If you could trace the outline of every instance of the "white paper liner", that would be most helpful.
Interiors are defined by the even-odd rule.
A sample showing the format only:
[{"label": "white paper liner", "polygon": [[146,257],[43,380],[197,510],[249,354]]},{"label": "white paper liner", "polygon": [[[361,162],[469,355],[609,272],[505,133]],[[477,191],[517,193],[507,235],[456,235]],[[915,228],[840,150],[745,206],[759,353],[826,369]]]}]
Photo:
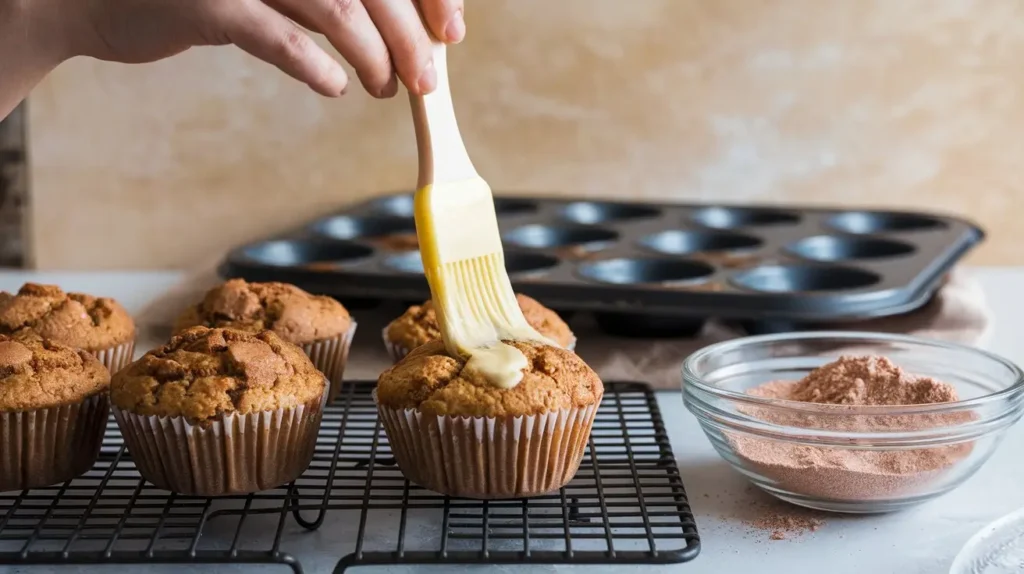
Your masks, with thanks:
[{"label": "white paper liner", "polygon": [[344,372],[357,324],[353,321],[349,329],[344,333],[336,337],[315,342],[301,346],[304,352],[308,355],[315,367],[325,375],[330,385],[327,395],[328,401],[333,402],[340,393],[344,376]]},{"label": "white paper liner", "polygon": [[319,399],[298,406],[242,415],[235,413],[226,414],[206,425],[192,425],[183,417],[165,417],[133,414],[113,406],[112,411],[139,472],[144,478],[160,488],[181,494],[207,496],[250,493],[274,488],[292,481],[302,474],[312,460],[326,396],[326,391]]},{"label": "white paper liner", "polygon": [[378,404],[378,412],[398,465],[408,480],[434,491],[453,496],[482,499],[511,498],[540,495],[557,490],[573,478],[584,455],[598,405],[561,410],[539,415],[496,417],[458,417],[426,415],[414,409],[392,409]]},{"label": "white paper liner", "polygon": [[109,371],[113,375],[133,361],[134,350],[135,346],[135,341],[134,336],[131,340],[120,345],[96,351],[91,352]]},{"label": "white paper liner", "polygon": [[[389,355],[394,363],[398,363],[412,351],[393,342],[388,338],[387,327],[382,332],[382,337],[384,345]],[[573,337],[566,349],[567,350],[574,352],[578,338]]]},{"label": "white paper liner", "polygon": [[47,486],[75,478],[90,469],[98,456],[108,418],[109,400],[107,392],[103,391],[78,403],[29,411],[0,413],[0,491],[19,490]]}]

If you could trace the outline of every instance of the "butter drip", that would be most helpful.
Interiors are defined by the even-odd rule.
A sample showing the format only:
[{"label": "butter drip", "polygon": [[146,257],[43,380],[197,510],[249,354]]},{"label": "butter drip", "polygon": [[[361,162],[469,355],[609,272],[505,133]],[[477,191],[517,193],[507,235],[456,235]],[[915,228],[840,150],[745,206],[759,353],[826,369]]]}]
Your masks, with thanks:
[{"label": "butter drip", "polygon": [[[468,358],[466,368],[480,372],[488,382],[500,388],[512,388],[520,382],[528,363],[522,352],[502,341],[532,341],[558,346],[542,335],[527,322],[517,301],[505,268],[499,240],[490,241],[489,235],[496,235],[498,227],[492,199],[487,195],[488,201],[460,207],[468,213],[463,228],[457,235],[464,240],[443,242],[433,224],[433,211],[441,207],[440,202],[430,200],[430,186],[417,192],[415,211],[418,237],[426,276],[429,284],[442,337],[450,355]],[[458,187],[442,192],[447,196],[458,197]]]},{"label": "butter drip", "polygon": [[526,321],[515,297],[505,270],[503,257],[501,253],[474,260],[464,260],[434,268],[427,272],[440,329],[448,351],[455,356],[468,356],[466,368],[480,372],[488,382],[500,388],[510,389],[519,383],[528,364],[522,351],[502,341],[533,341],[557,345],[539,333]]}]

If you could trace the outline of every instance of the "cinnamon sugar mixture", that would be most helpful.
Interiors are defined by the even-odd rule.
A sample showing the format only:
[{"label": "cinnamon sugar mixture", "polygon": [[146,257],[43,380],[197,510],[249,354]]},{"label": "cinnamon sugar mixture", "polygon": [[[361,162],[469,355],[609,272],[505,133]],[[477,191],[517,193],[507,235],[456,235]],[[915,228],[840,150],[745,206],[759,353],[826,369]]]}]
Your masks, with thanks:
[{"label": "cinnamon sugar mixture", "polygon": [[917,377],[905,372],[885,357],[845,357],[814,370],[790,388],[788,399],[806,402],[842,405],[906,405],[951,402],[957,400],[956,390],[951,386],[928,377]]},{"label": "cinnamon sugar mixture", "polygon": [[[849,500],[876,500],[903,496],[925,487],[971,452],[972,445],[968,443],[937,447],[883,451],[811,446],[740,435],[728,437],[739,456],[782,489],[809,497]],[[856,431],[914,430],[963,422],[967,414],[861,415],[840,415],[845,407],[942,403],[959,400],[953,386],[927,377],[918,377],[905,372],[886,358],[870,356],[845,357],[810,372],[804,379],[794,382],[771,382],[747,391],[751,395],[835,406],[834,414],[781,413],[770,407],[743,407],[748,414],[770,422],[809,429]]]},{"label": "cinnamon sugar mixture", "polygon": [[810,532],[816,531],[824,525],[824,520],[787,511],[767,514],[749,522],[754,528],[770,532],[769,540],[784,540]]}]

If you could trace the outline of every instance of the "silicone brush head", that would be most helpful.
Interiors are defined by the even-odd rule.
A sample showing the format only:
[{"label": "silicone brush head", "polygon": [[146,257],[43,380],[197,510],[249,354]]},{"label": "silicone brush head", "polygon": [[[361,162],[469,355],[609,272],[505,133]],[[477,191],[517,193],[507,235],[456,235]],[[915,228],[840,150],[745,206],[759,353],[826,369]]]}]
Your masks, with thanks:
[{"label": "silicone brush head", "polygon": [[469,349],[459,347],[460,342],[486,343],[493,345],[503,340],[523,340],[548,341],[528,324],[518,304],[506,270],[493,198],[490,188],[482,178],[451,183],[436,184],[419,189],[415,198],[415,214],[422,259],[443,336],[450,353],[469,354]]}]

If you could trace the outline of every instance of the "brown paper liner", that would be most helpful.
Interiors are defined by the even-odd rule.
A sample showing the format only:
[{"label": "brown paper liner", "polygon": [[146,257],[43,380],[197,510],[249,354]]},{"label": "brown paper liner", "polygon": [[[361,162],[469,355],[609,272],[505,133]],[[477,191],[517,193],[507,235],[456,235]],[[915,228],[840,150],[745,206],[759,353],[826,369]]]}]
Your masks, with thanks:
[{"label": "brown paper liner", "polygon": [[0,491],[19,490],[47,486],[74,478],[88,471],[96,461],[101,446],[109,411],[109,395],[104,391],[75,404],[18,412],[0,413]]},{"label": "brown paper liner", "polygon": [[585,407],[554,411],[546,414],[516,417],[459,417],[426,415],[414,409],[394,409],[378,405],[378,412],[398,465],[408,480],[433,491],[453,496],[482,499],[512,498],[539,495],[554,491],[568,483],[576,473],[585,452],[598,404]]},{"label": "brown paper liner", "polygon": [[250,493],[271,489],[294,480],[307,468],[312,459],[322,415],[325,396],[300,406],[242,415],[236,413],[226,414],[206,425],[192,425],[183,417],[166,417],[139,415],[120,410],[115,405],[112,409],[129,451],[141,475],[159,488],[187,495],[212,496]]},{"label": "brown paper liner", "polygon": [[[393,342],[388,338],[386,327],[382,333],[383,343],[389,355],[394,363],[398,363],[407,355],[412,351]],[[574,352],[577,341],[578,340],[574,337],[566,349]]]},{"label": "brown paper liner", "polygon": [[333,338],[314,342],[302,346],[303,351],[309,356],[315,367],[323,373],[330,383],[330,387],[327,393],[328,401],[333,402],[340,392],[347,360],[357,325],[353,322],[347,332]]},{"label": "brown paper liner", "polygon": [[109,371],[111,376],[132,362],[134,353],[135,341],[134,336],[130,341],[116,346],[96,351],[91,351]]}]

